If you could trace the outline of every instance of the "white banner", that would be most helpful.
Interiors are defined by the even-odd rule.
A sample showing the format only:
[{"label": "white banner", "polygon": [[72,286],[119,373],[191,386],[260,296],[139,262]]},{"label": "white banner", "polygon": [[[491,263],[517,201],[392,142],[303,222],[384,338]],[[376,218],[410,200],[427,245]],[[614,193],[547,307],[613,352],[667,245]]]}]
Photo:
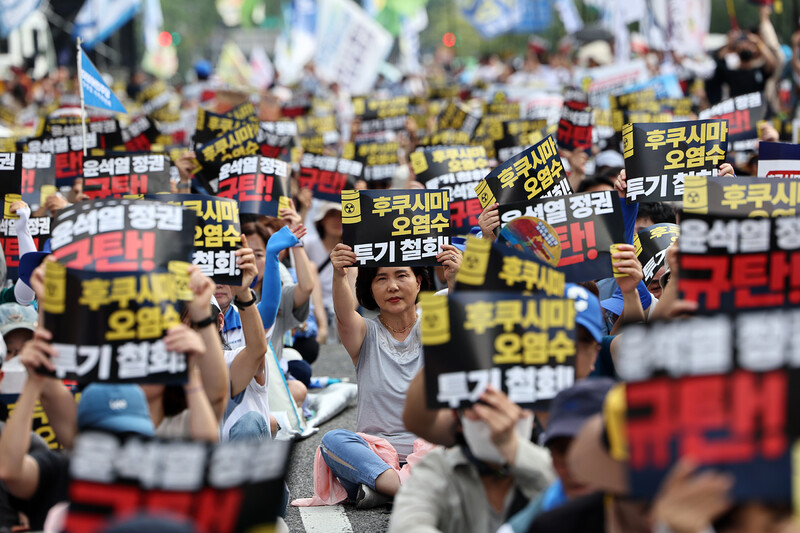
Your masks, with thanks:
[{"label": "white banner", "polygon": [[314,60],[317,74],[322,78],[330,82],[334,81],[352,94],[365,94],[371,90],[377,77],[379,68],[390,52],[393,42],[392,35],[351,0],[321,0],[318,11],[316,36],[317,44]]}]

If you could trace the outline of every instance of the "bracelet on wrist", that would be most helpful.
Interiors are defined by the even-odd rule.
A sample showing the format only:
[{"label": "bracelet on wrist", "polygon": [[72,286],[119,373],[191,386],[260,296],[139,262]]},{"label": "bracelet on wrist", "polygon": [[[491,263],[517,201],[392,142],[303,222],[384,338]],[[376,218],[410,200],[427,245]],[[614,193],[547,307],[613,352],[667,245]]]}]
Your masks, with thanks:
[{"label": "bracelet on wrist", "polygon": [[216,323],[216,317],[210,315],[210,316],[202,320],[197,322],[193,321],[192,324],[196,329],[201,329]]},{"label": "bracelet on wrist", "polygon": [[243,309],[251,306],[256,303],[257,297],[255,291],[252,289],[250,289],[251,300],[247,301],[242,301],[237,298],[239,297],[234,297],[234,303],[239,309]]}]

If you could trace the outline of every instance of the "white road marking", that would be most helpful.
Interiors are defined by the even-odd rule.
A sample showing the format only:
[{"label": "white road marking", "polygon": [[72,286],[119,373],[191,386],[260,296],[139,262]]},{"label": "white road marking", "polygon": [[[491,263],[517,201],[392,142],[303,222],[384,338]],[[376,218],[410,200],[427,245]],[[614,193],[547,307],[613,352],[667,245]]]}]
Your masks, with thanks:
[{"label": "white road marking", "polygon": [[306,533],[324,533],[333,532],[350,533],[353,531],[352,526],[344,510],[341,505],[334,505],[332,506],[304,507],[298,508],[300,512],[301,517]]}]

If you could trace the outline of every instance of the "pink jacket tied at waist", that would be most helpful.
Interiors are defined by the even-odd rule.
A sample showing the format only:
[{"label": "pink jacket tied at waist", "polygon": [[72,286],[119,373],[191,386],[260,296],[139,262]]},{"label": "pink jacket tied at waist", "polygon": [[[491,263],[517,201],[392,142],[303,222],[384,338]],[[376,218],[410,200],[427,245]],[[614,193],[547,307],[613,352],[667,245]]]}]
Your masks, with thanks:
[{"label": "pink jacket tied at waist", "polygon": [[[291,502],[291,506],[304,507],[334,505],[347,499],[347,492],[327,465],[323,459],[320,447],[318,447],[315,455],[314,466],[314,494],[312,498],[306,498],[296,499]],[[379,458],[388,464],[393,470],[397,472],[402,484],[411,474],[411,467],[416,464],[430,451],[436,446],[420,438],[416,439],[413,444],[413,453],[407,456],[407,463],[400,469],[398,453],[386,439],[363,433],[358,433],[369,445],[372,451],[377,454]]]}]

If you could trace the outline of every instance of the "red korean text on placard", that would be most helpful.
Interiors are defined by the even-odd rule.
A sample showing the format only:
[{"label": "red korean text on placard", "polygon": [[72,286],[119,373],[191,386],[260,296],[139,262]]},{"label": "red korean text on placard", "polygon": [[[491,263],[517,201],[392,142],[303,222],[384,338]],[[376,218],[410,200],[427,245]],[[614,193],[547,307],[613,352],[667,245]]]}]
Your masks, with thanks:
[{"label": "red korean text on placard", "polygon": [[630,455],[629,464],[633,470],[668,468],[678,457],[689,457],[701,464],[726,464],[748,462],[759,456],[769,460],[777,459],[786,451],[788,443],[785,431],[787,400],[787,373],[780,371],[758,374],[738,369],[733,374],[690,377],[674,380],[665,377],[641,383],[631,383],[626,386],[626,396],[628,417],[627,428]]},{"label": "red korean text on placard", "polygon": [[598,252],[596,248],[595,225],[593,221],[587,221],[583,222],[574,222],[569,224],[553,226],[561,241],[562,257],[558,264],[559,267],[580,263],[586,260],[595,260],[598,256]]},{"label": "red korean text on placard", "polygon": [[83,269],[92,264],[99,271],[134,271],[141,270],[150,271],[155,268],[154,258],[155,252],[155,234],[151,232],[134,230],[126,230],[100,234],[72,242],[54,251],[55,257],[69,268],[78,269]]}]

